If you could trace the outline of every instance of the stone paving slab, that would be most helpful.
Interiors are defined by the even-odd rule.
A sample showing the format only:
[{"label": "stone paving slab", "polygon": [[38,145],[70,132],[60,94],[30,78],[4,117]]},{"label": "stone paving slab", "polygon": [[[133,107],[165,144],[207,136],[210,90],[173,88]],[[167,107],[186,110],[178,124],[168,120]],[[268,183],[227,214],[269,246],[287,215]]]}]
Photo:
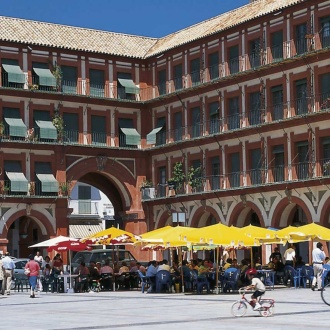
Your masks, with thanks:
[{"label": "stone paving slab", "polygon": [[139,291],[126,291],[73,294],[41,293],[34,299],[30,298],[28,292],[14,292],[9,296],[0,296],[1,316],[0,329],[49,330],[68,330],[79,329],[83,330],[104,329],[138,329],[151,330],[220,329],[297,329],[328,328],[330,323],[330,307],[322,301],[320,292],[302,288],[298,289],[286,288],[267,292],[265,296],[275,300],[275,312],[272,317],[264,318],[250,308],[245,316],[241,318],[234,318],[231,314],[231,305],[241,296],[235,293],[202,295],[177,293],[165,294],[143,294]]}]

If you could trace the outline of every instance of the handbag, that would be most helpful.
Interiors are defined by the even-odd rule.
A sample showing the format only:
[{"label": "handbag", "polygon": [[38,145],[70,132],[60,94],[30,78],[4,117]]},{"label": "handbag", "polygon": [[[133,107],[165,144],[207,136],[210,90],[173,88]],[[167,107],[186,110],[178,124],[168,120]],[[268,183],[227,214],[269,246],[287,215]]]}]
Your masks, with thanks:
[{"label": "handbag", "polygon": [[25,268],[24,273],[25,275],[29,275],[30,273],[30,269],[29,268]]}]

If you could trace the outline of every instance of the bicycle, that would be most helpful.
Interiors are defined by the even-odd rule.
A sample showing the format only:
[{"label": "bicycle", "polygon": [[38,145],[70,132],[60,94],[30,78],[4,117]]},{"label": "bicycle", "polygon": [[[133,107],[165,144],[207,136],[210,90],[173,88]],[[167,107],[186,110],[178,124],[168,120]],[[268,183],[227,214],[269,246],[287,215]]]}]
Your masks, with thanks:
[{"label": "bicycle", "polygon": [[324,303],[330,306],[330,281],[329,283],[322,287],[321,296],[322,299]]},{"label": "bicycle", "polygon": [[[239,294],[243,294],[242,295],[241,299],[238,300],[232,305],[231,310],[232,315],[236,317],[241,317],[245,315],[247,311],[247,307],[249,304],[253,310],[254,305],[253,305],[252,301],[249,301],[245,296],[246,293],[253,293],[253,291],[246,291],[244,287],[239,289]],[[261,316],[266,317],[273,315],[275,306],[275,302],[274,300],[269,298],[267,299],[260,297],[259,296],[258,302],[261,306],[261,308],[257,310]]]}]

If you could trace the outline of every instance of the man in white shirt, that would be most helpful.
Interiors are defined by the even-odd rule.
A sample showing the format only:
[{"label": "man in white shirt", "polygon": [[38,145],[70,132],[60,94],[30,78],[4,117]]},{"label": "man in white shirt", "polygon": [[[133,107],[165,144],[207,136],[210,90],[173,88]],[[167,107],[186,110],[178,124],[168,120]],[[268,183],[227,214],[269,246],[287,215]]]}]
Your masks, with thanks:
[{"label": "man in white shirt", "polygon": [[38,262],[39,266],[41,267],[43,263],[43,258],[41,254],[40,256],[40,252],[39,249],[36,253],[36,254],[34,258],[35,261]]},{"label": "man in white shirt", "polygon": [[285,265],[289,265],[293,267],[294,267],[296,258],[295,246],[292,244],[290,244],[289,248],[285,251],[284,256],[285,261]]},{"label": "man in white shirt", "polygon": [[323,246],[322,243],[318,242],[315,249],[313,249],[312,254],[313,263],[314,277],[312,283],[312,290],[314,291],[317,284],[317,288],[320,292],[322,287],[322,282],[323,264],[326,256],[323,250]]},{"label": "man in white shirt", "polygon": [[3,294],[6,292],[7,295],[10,295],[11,284],[12,282],[13,272],[15,268],[15,264],[10,256],[9,252],[7,252],[6,251],[5,256],[2,260],[2,266],[4,274],[4,278],[3,282],[2,289],[1,293]]}]

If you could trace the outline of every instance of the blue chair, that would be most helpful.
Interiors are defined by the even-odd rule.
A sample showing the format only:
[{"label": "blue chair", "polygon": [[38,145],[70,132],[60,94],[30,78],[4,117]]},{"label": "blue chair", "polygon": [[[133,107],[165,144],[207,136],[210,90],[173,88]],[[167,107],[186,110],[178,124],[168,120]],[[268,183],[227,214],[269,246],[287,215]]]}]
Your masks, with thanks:
[{"label": "blue chair", "polygon": [[147,288],[150,284],[150,280],[149,277],[145,275],[139,270],[138,269],[138,274],[140,279],[141,287],[141,291],[143,294],[147,285]]},{"label": "blue chair", "polygon": [[171,292],[171,275],[169,271],[163,270],[161,270],[157,272],[156,277],[156,292],[159,293],[164,289],[165,286],[166,291]]},{"label": "blue chair", "polygon": [[292,283],[294,287],[297,288],[300,286],[300,281],[301,279],[300,272],[292,267],[293,266],[286,265],[284,270],[286,275],[286,277],[285,275],[286,280],[290,279],[290,283],[292,287]]},{"label": "blue chair", "polygon": [[314,277],[314,271],[312,266],[303,266],[301,269],[301,274],[304,288],[306,288],[307,284],[307,280],[310,288],[312,286],[312,282]]},{"label": "blue chair", "polygon": [[232,268],[230,268],[226,270],[223,275],[222,290],[225,293],[230,290],[233,291],[238,290],[238,283],[240,276],[240,269]]},{"label": "blue chair", "polygon": [[326,264],[324,265],[323,266],[322,283],[322,287],[323,287],[329,282],[330,270],[330,265]]}]

